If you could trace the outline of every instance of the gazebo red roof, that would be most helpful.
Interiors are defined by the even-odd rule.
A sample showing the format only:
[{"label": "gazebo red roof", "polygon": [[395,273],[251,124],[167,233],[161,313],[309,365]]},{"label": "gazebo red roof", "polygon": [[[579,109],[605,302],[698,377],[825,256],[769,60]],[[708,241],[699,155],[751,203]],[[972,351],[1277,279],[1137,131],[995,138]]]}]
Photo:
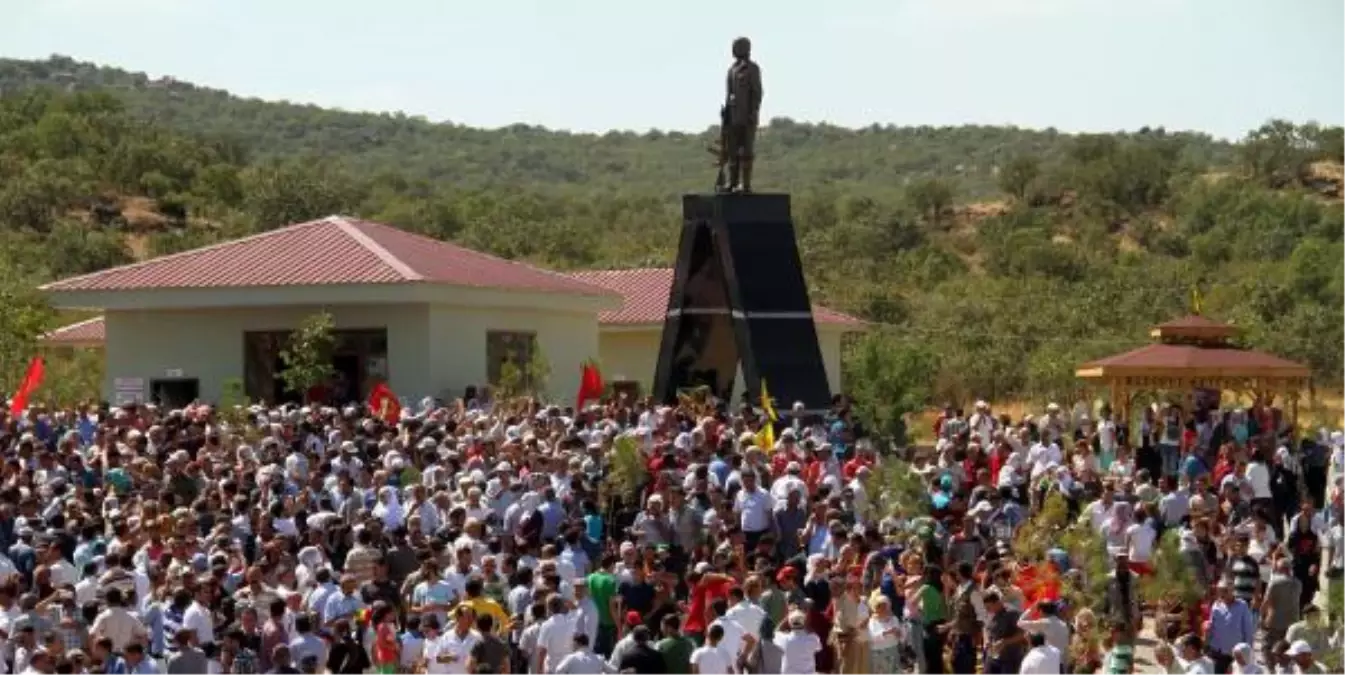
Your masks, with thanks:
[{"label": "gazebo red roof", "polygon": [[1226,340],[1237,332],[1237,328],[1196,314],[1160,324],[1150,334],[1161,341],[1129,351],[1084,363],[1076,371],[1077,377],[1100,378],[1114,376],[1247,377],[1308,378],[1311,372],[1307,366],[1264,352],[1233,347]]},{"label": "gazebo red roof", "polygon": [[1173,374],[1186,374],[1192,370],[1222,375],[1244,374],[1249,375],[1308,376],[1310,370],[1305,366],[1264,352],[1223,347],[1204,347],[1192,345],[1160,344],[1147,345],[1134,350],[1089,362],[1079,367],[1080,372],[1091,370],[1107,371],[1104,374],[1124,374],[1115,371],[1169,371]]}]

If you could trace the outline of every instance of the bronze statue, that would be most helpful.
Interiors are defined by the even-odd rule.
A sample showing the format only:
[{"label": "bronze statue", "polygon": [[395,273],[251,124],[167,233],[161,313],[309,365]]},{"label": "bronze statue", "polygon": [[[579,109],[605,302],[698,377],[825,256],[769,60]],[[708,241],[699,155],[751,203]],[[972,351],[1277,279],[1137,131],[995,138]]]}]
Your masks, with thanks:
[{"label": "bronze statue", "polygon": [[[747,37],[740,37],[733,41],[732,52],[735,60],[728,71],[725,103],[721,110],[721,135],[717,151],[719,172],[715,187],[717,192],[750,192],[754,155],[754,145],[763,93],[760,68],[750,57],[751,42]],[[728,167],[727,184],[724,175],[725,163]]]}]

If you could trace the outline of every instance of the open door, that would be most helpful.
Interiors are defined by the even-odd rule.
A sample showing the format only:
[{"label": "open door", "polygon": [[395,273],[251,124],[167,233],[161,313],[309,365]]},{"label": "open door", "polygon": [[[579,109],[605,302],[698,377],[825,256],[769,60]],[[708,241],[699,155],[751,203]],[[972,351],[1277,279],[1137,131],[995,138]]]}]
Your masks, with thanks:
[{"label": "open door", "polygon": [[164,379],[153,379],[150,383],[150,400],[163,408],[174,409],[183,408],[197,400],[200,394],[199,380],[195,378],[166,378]]}]

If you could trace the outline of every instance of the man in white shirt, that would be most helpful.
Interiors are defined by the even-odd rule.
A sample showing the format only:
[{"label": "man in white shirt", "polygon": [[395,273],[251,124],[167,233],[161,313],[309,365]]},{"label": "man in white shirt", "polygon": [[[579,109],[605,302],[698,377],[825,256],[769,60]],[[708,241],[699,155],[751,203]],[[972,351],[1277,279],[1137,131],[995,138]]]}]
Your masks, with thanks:
[{"label": "man in white shirt", "polygon": [[183,628],[193,631],[195,635],[196,645],[204,651],[210,653],[210,647],[216,644],[216,639],[213,628],[212,612],[209,608],[210,598],[209,588],[202,583],[197,590],[197,594],[192,603],[183,614]]},{"label": "man in white shirt", "polygon": [[428,641],[424,647],[424,651],[429,673],[462,675],[468,673],[468,664],[472,650],[481,639],[481,635],[473,628],[474,614],[468,607],[460,606],[453,613],[454,625],[436,640]]},{"label": "man in white shirt", "polygon": [[[743,626],[736,621],[727,617],[728,603],[722,599],[717,599],[711,605],[712,611],[717,618],[711,622],[710,627],[720,626],[724,634],[719,644],[730,656],[735,667],[746,649],[755,646],[755,639],[749,637]],[[742,591],[735,588],[740,596]]]},{"label": "man in white shirt", "polygon": [[1055,648],[1046,644],[1046,638],[1042,633],[1032,632],[1028,637],[1031,648],[1021,663],[1019,671],[1020,675],[1058,675],[1062,672],[1060,652]]},{"label": "man in white shirt", "polygon": [[1037,605],[1041,618],[1033,619],[1026,618],[1026,613],[1018,620],[1018,626],[1024,631],[1031,634],[1042,634],[1045,638],[1045,645],[1056,650],[1058,654],[1067,653],[1070,640],[1070,628],[1063,620],[1058,617],[1056,603],[1049,601],[1040,601]]},{"label": "man in white shirt", "polygon": [[745,537],[748,550],[752,550],[761,536],[770,531],[773,523],[772,514],[774,507],[774,501],[770,494],[758,486],[756,473],[750,471],[742,473],[742,488],[734,498],[734,512],[740,515],[740,525]]},{"label": "man in white shirt", "polygon": [[1191,634],[1184,637],[1181,643],[1181,655],[1178,659],[1178,664],[1187,675],[1213,675],[1215,671],[1213,661],[1208,657],[1203,655],[1202,649],[1203,645],[1201,640],[1198,636]]},{"label": "man in white shirt", "polygon": [[737,624],[743,631],[743,639],[748,645],[747,664],[755,663],[755,648],[760,639],[760,633],[766,619],[765,610],[756,604],[756,598],[760,595],[761,580],[754,575],[745,580],[744,588],[735,587],[730,590],[729,597],[733,604],[725,613],[723,618]]},{"label": "man in white shirt", "polygon": [[1052,465],[1060,465],[1062,461],[1062,455],[1058,446],[1053,443],[1044,443],[1039,441],[1031,447],[1028,453],[1028,461],[1031,466],[1031,478],[1035,479],[1041,477]]},{"label": "man in white shirt", "polygon": [[143,623],[123,606],[124,598],[119,588],[109,588],[106,595],[107,607],[95,619],[90,629],[91,639],[106,637],[112,641],[114,651],[122,651],[134,640],[147,638],[149,634]]},{"label": "man in white shirt", "polygon": [[694,650],[690,658],[691,672],[695,675],[727,675],[737,672],[734,666],[736,660],[722,644],[725,637],[724,625],[717,622],[712,624],[707,632],[707,644]]},{"label": "man in white shirt", "polygon": [[578,632],[574,637],[574,651],[564,657],[559,663],[555,672],[568,675],[598,675],[608,672],[606,664],[601,656],[594,654],[589,647],[588,636]]},{"label": "man in white shirt", "polygon": [[802,464],[796,461],[790,461],[786,466],[786,473],[774,482],[771,489],[771,495],[781,508],[791,491],[797,491],[803,494],[807,493],[807,485],[800,477],[802,470]]},{"label": "man in white shirt", "polygon": [[[781,672],[799,675],[811,675],[816,672],[815,665],[815,655],[822,650],[823,645],[816,634],[805,629],[806,621],[804,614],[800,612],[794,612],[787,618],[775,635],[773,641],[782,650]],[[1059,673],[1059,668],[1054,672]]]},{"label": "man in white shirt", "polygon": [[575,633],[574,622],[568,615],[566,602],[561,596],[553,596],[547,601],[548,617],[539,629],[536,660],[533,673],[555,673],[561,661],[572,647]]}]

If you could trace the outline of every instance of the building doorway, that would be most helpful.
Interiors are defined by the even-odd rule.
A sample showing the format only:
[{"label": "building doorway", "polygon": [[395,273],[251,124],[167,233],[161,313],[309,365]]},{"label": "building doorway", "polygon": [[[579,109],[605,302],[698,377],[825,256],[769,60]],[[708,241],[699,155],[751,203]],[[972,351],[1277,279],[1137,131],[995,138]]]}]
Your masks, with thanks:
[{"label": "building doorway", "polygon": [[364,401],[374,384],[387,380],[387,342],[386,329],[334,330],[335,344],[332,355],[333,377],[327,382],[306,392],[297,392],[289,389],[280,375],[284,368],[280,354],[287,344],[289,331],[258,331],[244,333],[244,385],[247,398],[272,404],[319,402],[334,405]]},{"label": "building doorway", "polygon": [[151,379],[150,384],[150,399],[162,408],[169,409],[182,409],[198,400],[200,392],[199,380],[195,378],[166,378],[164,379]]}]

